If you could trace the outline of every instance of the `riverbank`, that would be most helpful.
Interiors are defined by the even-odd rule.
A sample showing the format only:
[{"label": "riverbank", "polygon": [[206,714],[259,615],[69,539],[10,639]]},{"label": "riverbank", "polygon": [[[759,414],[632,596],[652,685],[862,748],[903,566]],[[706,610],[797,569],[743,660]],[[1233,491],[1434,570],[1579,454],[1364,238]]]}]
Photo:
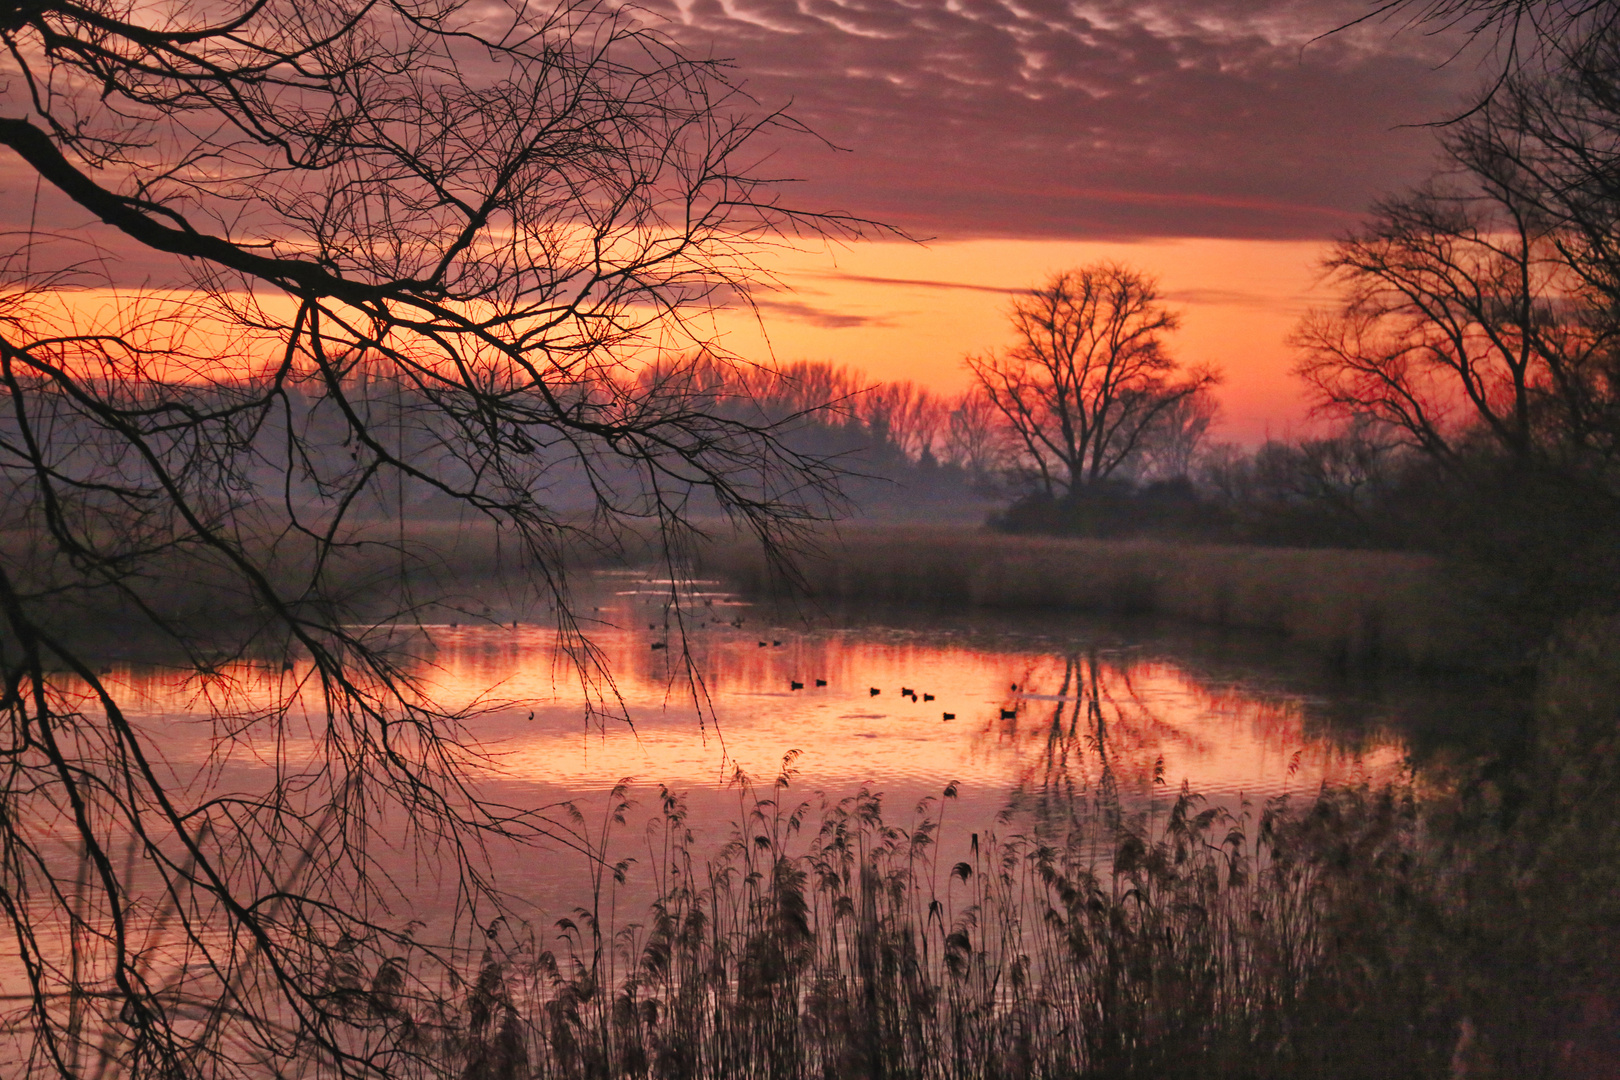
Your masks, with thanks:
[{"label": "riverbank", "polygon": [[823,537],[817,550],[800,559],[800,581],[790,583],[773,574],[758,549],[739,544],[716,545],[702,554],[701,569],[755,595],[797,593],[821,601],[906,603],[1171,617],[1208,625],[1276,633],[1342,664],[1507,671],[1519,665],[1494,647],[1488,623],[1446,584],[1436,560],[1422,555],[1390,552],[1196,545],[1144,540],[1115,541],[1028,537],[941,527],[890,526],[852,529]]}]

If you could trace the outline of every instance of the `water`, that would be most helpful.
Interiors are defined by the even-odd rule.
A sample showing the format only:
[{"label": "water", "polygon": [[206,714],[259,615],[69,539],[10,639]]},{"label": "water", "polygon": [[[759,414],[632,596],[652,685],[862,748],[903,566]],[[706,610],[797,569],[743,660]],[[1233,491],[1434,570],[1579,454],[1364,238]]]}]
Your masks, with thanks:
[{"label": "water", "polygon": [[[590,901],[593,863],[559,837],[570,831],[613,859],[634,858],[609,900],[617,925],[643,918],[654,884],[657,838],[644,831],[668,789],[685,797],[696,850],[714,851],[733,837],[757,794],[791,805],[845,799],[862,790],[883,793],[885,820],[905,828],[921,814],[947,814],[938,849],[943,865],[964,856],[976,833],[1022,831],[1071,806],[1108,804],[1129,815],[1162,812],[1183,785],[1234,812],[1280,794],[1309,794],[1325,783],[1377,783],[1421,772],[1425,762],[1513,729],[1522,702],[1512,689],[1420,678],[1357,680],[1266,636],[1054,615],[897,610],[825,611],[767,608],[705,582],[682,589],[675,607],[669,582],[626,571],[600,574],[581,590],[578,611],[600,664],[581,668],[564,650],[554,625],[491,607],[486,622],[399,629],[416,657],[409,671],[441,704],[465,711],[465,737],[485,755],[474,761],[473,783],[482,795],[555,824],[554,839],[534,847],[490,847],[487,866],[510,898],[510,916],[548,942],[559,917]],[[112,663],[102,674],[188,806],[228,792],[262,793],[278,768],[295,773],[321,760],[325,720],[306,661],[231,664],[209,680],[153,665]],[[483,947],[493,912],[460,908],[456,876],[432,865],[433,848],[401,837],[396,821],[367,818],[368,856],[398,887],[385,916],[418,925],[418,940],[448,941],[469,963]],[[74,880],[79,852],[66,814],[59,807],[37,834],[60,838],[45,852],[59,883]],[[221,717],[245,717],[280,704],[288,707],[278,729],[246,722],[240,740],[220,740]],[[163,906],[150,867],[132,865],[133,896],[148,895],[161,934]],[[625,782],[634,803],[623,824],[609,825],[610,792]],[[25,983],[15,958],[0,959],[0,993],[20,993]],[[220,833],[215,838],[251,850],[254,841]]]},{"label": "water", "polygon": [[[989,828],[1009,802],[1033,808],[1104,796],[1141,811],[1173,796],[1183,784],[1224,806],[1314,790],[1324,783],[1379,783],[1401,776],[1418,759],[1512,724],[1517,702],[1511,691],[1419,679],[1354,681],[1268,637],[1147,623],[1117,624],[1068,616],[904,611],[825,612],[769,609],[704,582],[685,589],[673,608],[670,584],[633,571],[598,574],[577,605],[602,670],[583,677],[551,625],[505,621],[427,627],[415,672],[441,701],[469,712],[467,732],[489,755],[477,768],[479,786],[509,805],[531,809],[573,803],[591,815],[622,780],[649,815],[662,786],[686,796],[695,833],[718,845],[740,817],[740,777],[766,789],[790,761],[790,798],[837,800],[863,788],[881,792],[901,822],[916,803],[955,783],[962,829]],[[115,669],[112,674],[173,767],[185,773],[209,760],[213,732],[208,695],[157,670]],[[566,902],[588,869],[581,856],[514,857],[504,868],[508,885],[544,907]],[[233,669],[239,705],[267,701],[305,674],[296,666]],[[254,757],[237,753],[227,766],[214,762],[214,782],[253,786]],[[308,739],[283,742],[283,760],[313,753],[316,722]]]}]

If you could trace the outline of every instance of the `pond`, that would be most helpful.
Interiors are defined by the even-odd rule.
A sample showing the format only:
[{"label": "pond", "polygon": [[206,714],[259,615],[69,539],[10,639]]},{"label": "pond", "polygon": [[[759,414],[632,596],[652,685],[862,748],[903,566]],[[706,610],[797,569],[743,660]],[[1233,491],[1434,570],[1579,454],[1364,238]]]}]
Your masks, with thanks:
[{"label": "pond", "polygon": [[[1143,956],[1087,967],[1133,941],[1175,972],[1204,955],[1234,1017],[1263,1016],[1324,940],[1320,926],[1294,935],[1294,915],[1337,921],[1366,897],[1377,943],[1407,907],[1382,907],[1392,870],[1424,856],[1378,799],[1338,793],[1313,805],[1343,812],[1316,852],[1354,881],[1318,893],[1291,872],[1249,876],[1246,867],[1286,865],[1264,838],[1269,801],[1408,780],[1421,788],[1435,765],[1499,749],[1524,728],[1525,691],[1471,679],[1347,673],[1265,635],[1050,613],[771,606],[706,582],[680,584],[626,570],[581,581],[574,607],[597,662],[580,666],[547,616],[474,601],[439,624],[394,628],[415,682],[461,716],[476,791],[546,839],[533,846],[457,849],[431,829],[413,832],[337,772],[309,783],[313,807],[272,838],[251,812],[279,771],[290,808],[330,755],[326,715],[307,659],[238,661],[207,678],[154,664],[110,662],[100,673],[187,805],[216,807],[218,860],[277,905],[282,894],[364,898],[353,911],[322,908],[322,928],[360,919],[366,937],[339,932],[306,956],[314,985],[378,985],[387,972],[411,970],[424,1016],[446,1025],[445,1053],[460,1053],[454,1009],[479,1012],[465,975],[488,971],[532,1029],[530,1059],[568,1067],[571,1038],[629,1038],[598,988],[645,997],[647,1037],[662,1046],[689,1037],[726,1045],[757,1020],[758,960],[787,948],[851,1014],[870,1017],[867,947],[881,941],[914,959],[899,1014],[976,1060],[1026,1021],[1016,986],[1070,993],[1043,1015],[1042,1052],[1067,1061],[1077,1029],[1112,1040],[1112,1028],[1083,1025],[1116,977],[1135,977]],[[218,958],[258,956],[239,930],[211,916],[207,894],[182,934],[154,867],[107,826],[142,939],[135,970],[171,992],[212,1001],[242,977]],[[99,980],[109,953],[103,907],[83,921],[87,864],[62,806],[38,820],[42,868],[69,891],[32,900],[43,953]],[[1196,793],[1200,822],[1162,862],[1156,903],[1143,902],[1129,823],[1169,837],[1182,790]],[[34,1052],[21,1011],[0,1035],[0,1071]],[[321,783],[355,794],[363,815],[335,833]],[[0,996],[25,1002],[30,974],[17,956],[0,956]],[[807,1060],[835,1059],[852,1046],[837,1024],[805,1043]],[[336,843],[321,880],[304,880],[309,850]],[[391,1012],[343,1037],[386,1039]],[[298,958],[304,925],[289,917],[282,946]],[[785,979],[784,1016],[798,1016],[797,975]],[[1203,934],[1255,953],[1200,951]],[[1450,1014],[1424,1046],[1456,1041]],[[83,999],[67,995],[63,1023],[77,1024]],[[176,850],[167,866],[183,878],[192,863]],[[470,884],[497,881],[503,907]],[[1174,999],[1169,1016],[1204,1015]],[[555,1003],[595,1003],[576,1017]],[[639,1036],[612,1052],[635,1058]],[[695,1012],[661,1011],[692,997]],[[85,698],[86,732],[100,721]],[[802,832],[785,827],[803,804]],[[1290,956],[1274,968],[1253,957]],[[1362,854],[1340,859],[1341,840]]]},{"label": "pond", "polygon": [[[1353,678],[1268,636],[1145,622],[1119,623],[1058,614],[783,608],[750,601],[708,581],[673,588],[642,571],[597,573],[577,594],[581,622],[601,665],[587,677],[562,649],[554,625],[508,619],[493,608],[486,622],[428,625],[415,672],[437,698],[469,711],[468,734],[487,752],[479,782],[506,804],[528,808],[574,804],[593,822],[609,791],[625,780],[636,807],[610,849],[632,851],[664,788],[684,796],[698,841],[715,847],[731,836],[748,795],[741,780],[766,793],[788,763],[788,800],[835,801],[865,790],[883,794],[886,813],[902,823],[919,801],[953,787],[955,832],[1020,828],[1018,813],[1066,812],[1077,801],[1104,801],[1145,813],[1187,786],[1211,802],[1233,807],[1334,784],[1382,783],[1407,773],[1415,759],[1511,730],[1524,703],[1514,689],[1432,678]],[[146,726],[159,726],[171,765],[208,758],[213,730],[203,695],[157,670],[113,669]],[[543,911],[572,905],[588,875],[585,857],[565,850],[503,864],[503,884]],[[304,673],[298,666],[238,673],[241,690],[271,695]],[[239,763],[214,779],[252,787],[252,765]]]}]

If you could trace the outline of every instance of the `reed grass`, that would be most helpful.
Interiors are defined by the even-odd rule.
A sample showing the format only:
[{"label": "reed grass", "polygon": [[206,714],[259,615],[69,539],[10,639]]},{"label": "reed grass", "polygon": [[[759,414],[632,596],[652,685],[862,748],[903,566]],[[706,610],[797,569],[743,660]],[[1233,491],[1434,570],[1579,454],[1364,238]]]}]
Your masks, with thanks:
[{"label": "reed grass", "polygon": [[679,799],[666,794],[650,835],[659,891],[645,921],[617,927],[598,923],[599,903],[557,921],[555,948],[529,943],[487,953],[460,1006],[459,1039],[445,1049],[464,1077],[929,1078],[1205,1076],[1286,1077],[1444,1075],[1458,1039],[1455,1015],[1429,1008],[1419,958],[1389,918],[1414,903],[1414,803],[1397,790],[1327,792],[1297,811],[1282,800],[1228,812],[1183,789],[1155,817],[1126,821],[1106,807],[1002,838],[975,832],[958,860],[938,848],[947,799],[932,804],[907,828],[892,824],[872,791],[820,808],[788,803],[785,778],[750,801],[737,833],[716,857],[698,859]]},{"label": "reed grass", "polygon": [[[995,832],[951,833],[951,789],[897,824],[870,790],[836,803],[794,802],[787,769],[768,790],[746,793],[731,841],[713,858],[699,859],[680,799],[666,791],[647,837],[657,894],[643,922],[602,925],[602,901],[557,924],[558,942],[488,952],[466,1010],[510,1019],[477,1053],[512,1073],[468,1068],[467,1076],[700,1078],[1000,1077],[1577,1078],[1612,1076],[1620,1054],[1620,829],[1611,810],[1620,768],[1620,622],[1588,621],[1563,632],[1545,665],[1535,731],[1517,752],[1384,788],[1341,787],[1255,805],[1211,806],[1185,787],[1133,813],[1101,793],[1039,816],[1002,818]],[[621,789],[612,812],[622,822],[630,804]]]},{"label": "reed grass", "polygon": [[[958,861],[937,848],[947,799],[932,804],[907,828],[886,821],[880,797],[869,791],[820,808],[788,803],[786,776],[747,802],[747,817],[719,854],[699,859],[680,799],[666,792],[648,836],[658,891],[644,920],[617,927],[603,919],[602,897],[555,922],[551,948],[527,937],[488,951],[460,994],[411,994],[408,963],[382,965],[365,995],[423,1069],[478,1080],[617,1077],[699,1078],[1164,1076],[1196,1066],[1196,1075],[1289,1076],[1331,1062],[1342,1030],[1345,1021],[1314,1002],[1348,1000],[1346,984],[1363,982],[1359,967],[1342,962],[1344,927],[1319,917],[1324,907],[1376,909],[1396,885],[1386,872],[1413,827],[1411,805],[1386,793],[1337,793],[1303,816],[1269,804],[1257,817],[1203,806],[1189,791],[1169,800],[1160,822],[1115,822],[1115,841],[1099,846],[1096,830],[1109,816],[1046,823],[1028,835],[973,834]],[[1312,857],[1306,849],[1328,827],[1365,857],[1346,864]],[[1453,1035],[1442,1030],[1415,1050],[1444,1056]],[[1331,1036],[1302,1018],[1332,1019]]]},{"label": "reed grass", "polygon": [[[1504,657],[1489,649],[1479,614],[1444,580],[1433,558],[1408,553],[1206,545],[1162,541],[1041,538],[948,528],[892,527],[850,530],[825,538],[818,550],[804,558],[798,587],[816,599],[1026,609],[1039,608],[1128,615],[1156,615],[1212,625],[1278,633],[1335,661],[1358,666],[1392,664],[1440,668],[1493,668],[1523,663],[1523,657]],[[718,544],[703,555],[703,572],[722,575],[753,594],[781,592],[785,585],[748,546]]]},{"label": "reed grass", "polygon": [[[1013,806],[988,830],[957,821],[954,787],[899,816],[871,789],[839,801],[797,797],[791,766],[763,789],[737,777],[738,816],[724,844],[696,836],[681,797],[661,789],[634,865],[614,839],[635,836],[631,793],[615,788],[597,828],[574,816],[599,853],[579,907],[547,923],[489,925],[482,953],[446,981],[443,953],[344,954],[321,993],[343,997],[378,1075],[497,1080],[744,1080],[1088,1078],[1227,1078],[1319,1080],[1609,1077],[1620,1057],[1620,827],[1611,808],[1620,783],[1620,622],[1587,621],[1566,630],[1548,656],[1534,730],[1516,752],[1385,787],[1346,786],[1254,804],[1210,805],[1187,787],[1128,805],[1104,789],[1073,801]],[[629,875],[650,882],[651,901],[626,917]],[[314,1060],[293,1071],[309,1078],[335,1074]]]}]

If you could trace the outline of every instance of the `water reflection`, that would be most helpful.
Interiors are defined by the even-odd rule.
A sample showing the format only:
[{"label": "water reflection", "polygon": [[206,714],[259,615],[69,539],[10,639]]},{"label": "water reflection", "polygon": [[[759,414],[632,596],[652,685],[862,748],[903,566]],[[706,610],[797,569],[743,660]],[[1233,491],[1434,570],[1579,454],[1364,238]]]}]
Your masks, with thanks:
[{"label": "water reflection", "polygon": [[[430,626],[417,638],[415,673],[429,692],[469,715],[468,733],[489,754],[479,765],[485,781],[532,805],[588,797],[626,778],[692,792],[697,807],[741,772],[767,780],[795,750],[798,786],[843,795],[864,784],[903,799],[935,792],[954,779],[989,805],[1016,793],[1046,801],[1098,795],[1130,801],[1183,783],[1214,798],[1257,797],[1361,777],[1376,780],[1395,774],[1409,755],[1409,731],[1433,727],[1447,710],[1477,711],[1477,691],[1360,687],[1287,667],[1275,642],[1177,636],[1160,628],[1111,626],[1067,618],[771,613],[705,582],[689,588],[674,605],[671,583],[633,574],[606,574],[585,600],[586,630],[605,663],[606,677],[583,677],[552,628],[497,613],[487,624]],[[312,741],[318,734],[319,701],[302,701],[303,670],[243,665],[217,681],[177,680],[154,668],[116,671],[177,767],[207,758],[220,693],[238,713],[280,702],[309,712]],[[301,746],[283,741],[277,753],[298,755]],[[236,769],[252,771],[251,755],[238,756]],[[717,814],[735,809],[722,797]]]}]

